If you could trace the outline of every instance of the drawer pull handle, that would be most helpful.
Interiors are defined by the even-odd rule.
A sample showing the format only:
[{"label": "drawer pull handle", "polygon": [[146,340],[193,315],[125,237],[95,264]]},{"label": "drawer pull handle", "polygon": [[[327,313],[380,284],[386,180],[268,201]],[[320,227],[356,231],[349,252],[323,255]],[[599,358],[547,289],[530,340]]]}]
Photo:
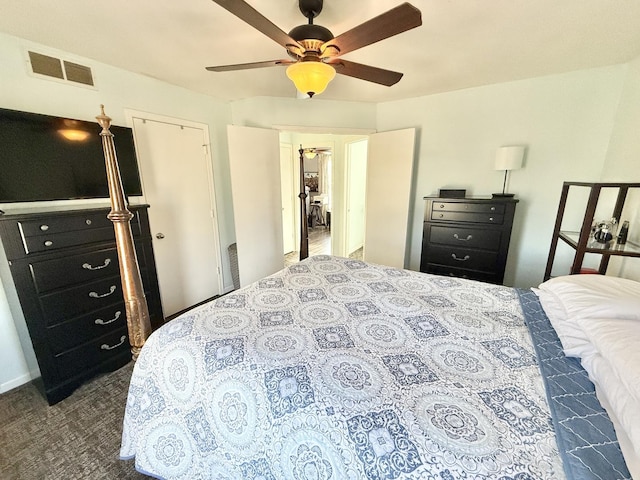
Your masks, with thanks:
[{"label": "drawer pull handle", "polygon": [[489,221],[493,221],[494,219],[494,217],[489,217]]},{"label": "drawer pull handle", "polygon": [[470,234],[466,236],[468,237],[464,238],[459,237],[457,233],[454,233],[453,235],[455,239],[459,240],[460,241],[468,241],[472,239],[474,237]]},{"label": "drawer pull handle", "polygon": [[120,337],[120,342],[116,344],[111,346],[107,344],[103,344],[99,347],[103,350],[111,350],[117,348],[122,345],[123,345],[126,339],[126,336],[124,335]]},{"label": "drawer pull handle", "polygon": [[102,269],[106,267],[111,263],[111,259],[107,257],[104,261],[103,265],[95,266],[95,267],[88,263],[84,263],[82,266],[83,269],[92,270],[98,270]]},{"label": "drawer pull handle", "polygon": [[101,319],[97,319],[93,322],[98,325],[107,325],[114,322],[120,318],[122,312],[117,310],[113,319],[105,321]]},{"label": "drawer pull handle", "polygon": [[88,226],[92,224],[92,220],[88,219],[85,220],[86,225],[88,225]]},{"label": "drawer pull handle", "polygon": [[492,211],[495,211],[496,208],[493,206],[489,209]]},{"label": "drawer pull handle", "polygon": [[451,256],[454,260],[461,261],[466,261],[470,259],[471,258],[469,255],[465,255],[465,256],[461,258],[457,257],[455,253],[452,253]]},{"label": "drawer pull handle", "polygon": [[49,228],[49,226],[45,224],[44,224],[39,227],[41,231],[47,231]]},{"label": "drawer pull handle", "polygon": [[47,248],[48,247],[53,245],[53,242],[49,240],[48,240],[44,242],[44,244]]},{"label": "drawer pull handle", "polygon": [[89,293],[89,297],[96,298],[103,298],[108,296],[114,293],[115,292],[117,287],[115,285],[111,285],[108,293],[103,294],[99,294],[96,292],[92,291]]}]

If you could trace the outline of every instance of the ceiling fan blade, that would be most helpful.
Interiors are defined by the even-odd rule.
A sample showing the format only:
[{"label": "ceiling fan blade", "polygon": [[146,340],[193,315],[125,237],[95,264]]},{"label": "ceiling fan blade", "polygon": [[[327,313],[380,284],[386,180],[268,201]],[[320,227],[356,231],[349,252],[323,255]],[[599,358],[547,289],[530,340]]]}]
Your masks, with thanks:
[{"label": "ceiling fan blade", "polygon": [[341,59],[333,59],[327,62],[327,63],[335,68],[336,73],[360,79],[387,86],[392,86],[402,78],[403,74],[398,72],[387,70],[380,68],[349,61]]},{"label": "ceiling fan blade", "polygon": [[218,66],[214,66],[206,67],[206,70],[216,72],[221,72],[242,70],[275,66],[286,66],[296,62],[289,60],[273,60],[271,61],[267,61],[247,63],[241,64]]},{"label": "ceiling fan blade", "polygon": [[330,57],[344,54],[387,38],[419,26],[422,24],[421,14],[420,10],[408,3],[404,3],[334,38],[324,43],[321,48],[323,57]]},{"label": "ceiling fan blade", "polygon": [[243,0],[212,0],[217,4],[253,27],[285,48],[290,49],[301,54],[304,52],[304,48],[295,40]]}]

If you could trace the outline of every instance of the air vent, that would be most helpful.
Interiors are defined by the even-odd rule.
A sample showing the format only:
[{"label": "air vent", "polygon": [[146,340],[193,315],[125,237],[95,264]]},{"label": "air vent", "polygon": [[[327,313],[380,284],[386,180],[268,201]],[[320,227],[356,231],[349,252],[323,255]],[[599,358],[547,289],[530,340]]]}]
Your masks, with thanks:
[{"label": "air vent", "polygon": [[60,59],[29,51],[29,57],[32,69],[33,72],[39,74],[61,79],[64,79],[64,76]]},{"label": "air vent", "polygon": [[67,80],[88,85],[93,86],[93,79],[91,70],[89,67],[66,61],[63,61],[64,67],[66,74]]},{"label": "air vent", "polygon": [[89,67],[68,61],[35,52],[29,51],[29,59],[33,73],[59,79],[90,86],[94,86],[92,71]]}]

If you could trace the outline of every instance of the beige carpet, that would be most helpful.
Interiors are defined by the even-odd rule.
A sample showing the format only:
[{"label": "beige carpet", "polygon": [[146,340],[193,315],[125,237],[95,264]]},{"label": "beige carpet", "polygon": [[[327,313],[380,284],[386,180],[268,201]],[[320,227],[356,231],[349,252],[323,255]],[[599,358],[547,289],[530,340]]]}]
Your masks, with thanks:
[{"label": "beige carpet", "polygon": [[6,480],[23,479],[93,479],[136,479],[149,478],[136,472],[131,461],[118,460],[123,416],[130,376],[133,367],[131,363],[117,371],[98,377],[85,384],[66,399],[51,407],[33,384],[24,385],[0,396],[0,479]]}]

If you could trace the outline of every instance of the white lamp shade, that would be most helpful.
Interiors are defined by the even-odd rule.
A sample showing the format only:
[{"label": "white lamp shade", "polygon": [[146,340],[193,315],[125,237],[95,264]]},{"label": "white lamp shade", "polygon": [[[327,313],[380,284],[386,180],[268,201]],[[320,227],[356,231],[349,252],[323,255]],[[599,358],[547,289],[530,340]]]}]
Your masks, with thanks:
[{"label": "white lamp shade", "polygon": [[513,170],[520,169],[523,163],[525,148],[524,146],[505,146],[498,148],[495,160],[495,170]]}]

